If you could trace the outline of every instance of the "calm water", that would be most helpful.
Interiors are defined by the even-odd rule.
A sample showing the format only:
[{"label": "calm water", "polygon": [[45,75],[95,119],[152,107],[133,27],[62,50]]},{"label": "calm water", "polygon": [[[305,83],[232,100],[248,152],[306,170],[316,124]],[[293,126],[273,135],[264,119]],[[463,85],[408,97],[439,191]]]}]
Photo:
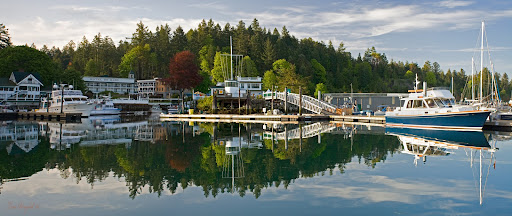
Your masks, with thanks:
[{"label": "calm water", "polygon": [[368,215],[372,214],[387,215],[510,215],[512,211],[512,142],[509,134],[408,130],[334,124],[274,125],[225,123],[160,122],[155,120],[123,122],[117,117],[100,119],[87,119],[81,124],[67,124],[40,122],[4,122],[0,128],[0,215],[197,215],[230,215],[234,214],[253,215],[316,215],[321,214]]}]

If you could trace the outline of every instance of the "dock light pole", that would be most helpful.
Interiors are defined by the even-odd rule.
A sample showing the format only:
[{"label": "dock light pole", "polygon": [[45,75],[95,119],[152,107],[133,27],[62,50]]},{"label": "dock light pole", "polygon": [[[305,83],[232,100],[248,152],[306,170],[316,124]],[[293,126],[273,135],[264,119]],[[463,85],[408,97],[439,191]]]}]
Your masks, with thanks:
[{"label": "dock light pole", "polygon": [[288,94],[287,87],[285,87],[284,90],[285,90],[284,95],[285,93],[285,105],[284,103],[285,107],[284,106],[285,110],[285,115],[289,114],[288,113],[287,105],[288,101],[287,102],[288,97],[287,99]]},{"label": "dock light pole", "polygon": [[274,113],[274,85],[272,85],[271,100],[271,113],[272,111],[271,115],[275,114]]},{"label": "dock light pole", "polygon": [[[299,116],[302,116],[302,89],[300,85],[299,88]],[[302,130],[302,127],[301,128]]]},{"label": "dock light pole", "polygon": [[63,109],[64,95],[64,90],[65,84],[61,84],[61,107],[60,111],[61,115],[63,113]]}]

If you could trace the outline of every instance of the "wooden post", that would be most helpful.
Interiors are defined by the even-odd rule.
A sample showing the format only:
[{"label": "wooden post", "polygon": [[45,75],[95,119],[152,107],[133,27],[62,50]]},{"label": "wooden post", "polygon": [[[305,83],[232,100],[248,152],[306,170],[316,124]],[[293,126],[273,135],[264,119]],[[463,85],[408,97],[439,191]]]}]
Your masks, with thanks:
[{"label": "wooden post", "polygon": [[321,110],[320,106],[321,108],[320,104],[321,106],[320,102],[321,98],[321,92],[319,89],[318,94],[318,105]]},{"label": "wooden post", "polygon": [[216,96],[217,93],[215,89],[213,93],[212,106],[212,113],[215,114],[216,114],[217,105]]},{"label": "wooden post", "polygon": [[275,114],[274,113],[274,85],[272,85],[271,100],[271,115]]},{"label": "wooden post", "polygon": [[250,111],[248,112],[248,110],[250,106],[250,92],[251,91],[247,90],[246,106],[246,115],[249,113],[250,115],[251,113]]},{"label": "wooden post", "polygon": [[288,113],[287,106],[287,96],[288,94],[287,87],[285,87],[285,94],[284,92],[285,96],[285,101],[284,99],[285,102],[284,107],[285,111],[285,115],[289,114]]},{"label": "wooden post", "polygon": [[300,85],[299,90],[299,116],[303,115],[302,114],[302,89]]}]

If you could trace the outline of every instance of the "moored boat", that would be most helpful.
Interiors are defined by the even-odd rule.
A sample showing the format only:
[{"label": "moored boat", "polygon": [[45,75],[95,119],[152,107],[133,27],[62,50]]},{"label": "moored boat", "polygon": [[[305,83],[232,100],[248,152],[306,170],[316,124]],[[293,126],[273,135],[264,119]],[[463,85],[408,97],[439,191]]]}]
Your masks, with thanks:
[{"label": "moored boat", "polygon": [[51,100],[43,99],[41,102],[41,107],[35,112],[49,112],[60,113],[58,112],[67,113],[81,113],[81,117],[89,117],[91,112],[95,105],[87,101],[87,96],[84,96],[80,90],[74,90],[72,84],[66,87],[62,86],[59,90],[59,86],[55,84],[53,88]]},{"label": "moored boat", "polygon": [[94,101],[95,105],[92,111],[91,112],[91,116],[100,115],[116,115],[120,114],[121,110],[121,109],[114,107],[114,104],[111,98],[109,97],[104,97],[103,99]]},{"label": "moored boat", "polygon": [[448,89],[444,88],[433,88],[427,89],[425,82],[422,90],[417,88],[418,81],[416,81],[415,89],[410,91],[409,97],[401,99],[404,101],[403,106],[387,112],[385,116],[386,122],[386,126],[395,127],[407,127],[416,128],[439,129],[466,130],[481,130],[491,111],[477,109],[473,106],[469,106],[459,105],[455,103],[455,99]]}]

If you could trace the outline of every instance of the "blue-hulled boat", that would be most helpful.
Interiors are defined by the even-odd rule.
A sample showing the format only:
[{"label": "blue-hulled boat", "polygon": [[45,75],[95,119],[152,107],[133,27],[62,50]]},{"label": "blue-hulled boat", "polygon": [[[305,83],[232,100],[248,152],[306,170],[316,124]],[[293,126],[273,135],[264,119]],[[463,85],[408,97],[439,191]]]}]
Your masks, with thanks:
[{"label": "blue-hulled boat", "polygon": [[415,89],[410,91],[409,97],[401,99],[404,101],[402,108],[401,106],[391,111],[387,111],[385,116],[386,122],[386,126],[391,127],[409,127],[414,128],[437,129],[466,130],[481,130],[491,111],[485,110],[479,110],[473,106],[455,104],[455,98],[447,88],[434,88],[426,89],[426,82],[423,89],[418,90],[417,85],[420,82],[416,81]]}]

